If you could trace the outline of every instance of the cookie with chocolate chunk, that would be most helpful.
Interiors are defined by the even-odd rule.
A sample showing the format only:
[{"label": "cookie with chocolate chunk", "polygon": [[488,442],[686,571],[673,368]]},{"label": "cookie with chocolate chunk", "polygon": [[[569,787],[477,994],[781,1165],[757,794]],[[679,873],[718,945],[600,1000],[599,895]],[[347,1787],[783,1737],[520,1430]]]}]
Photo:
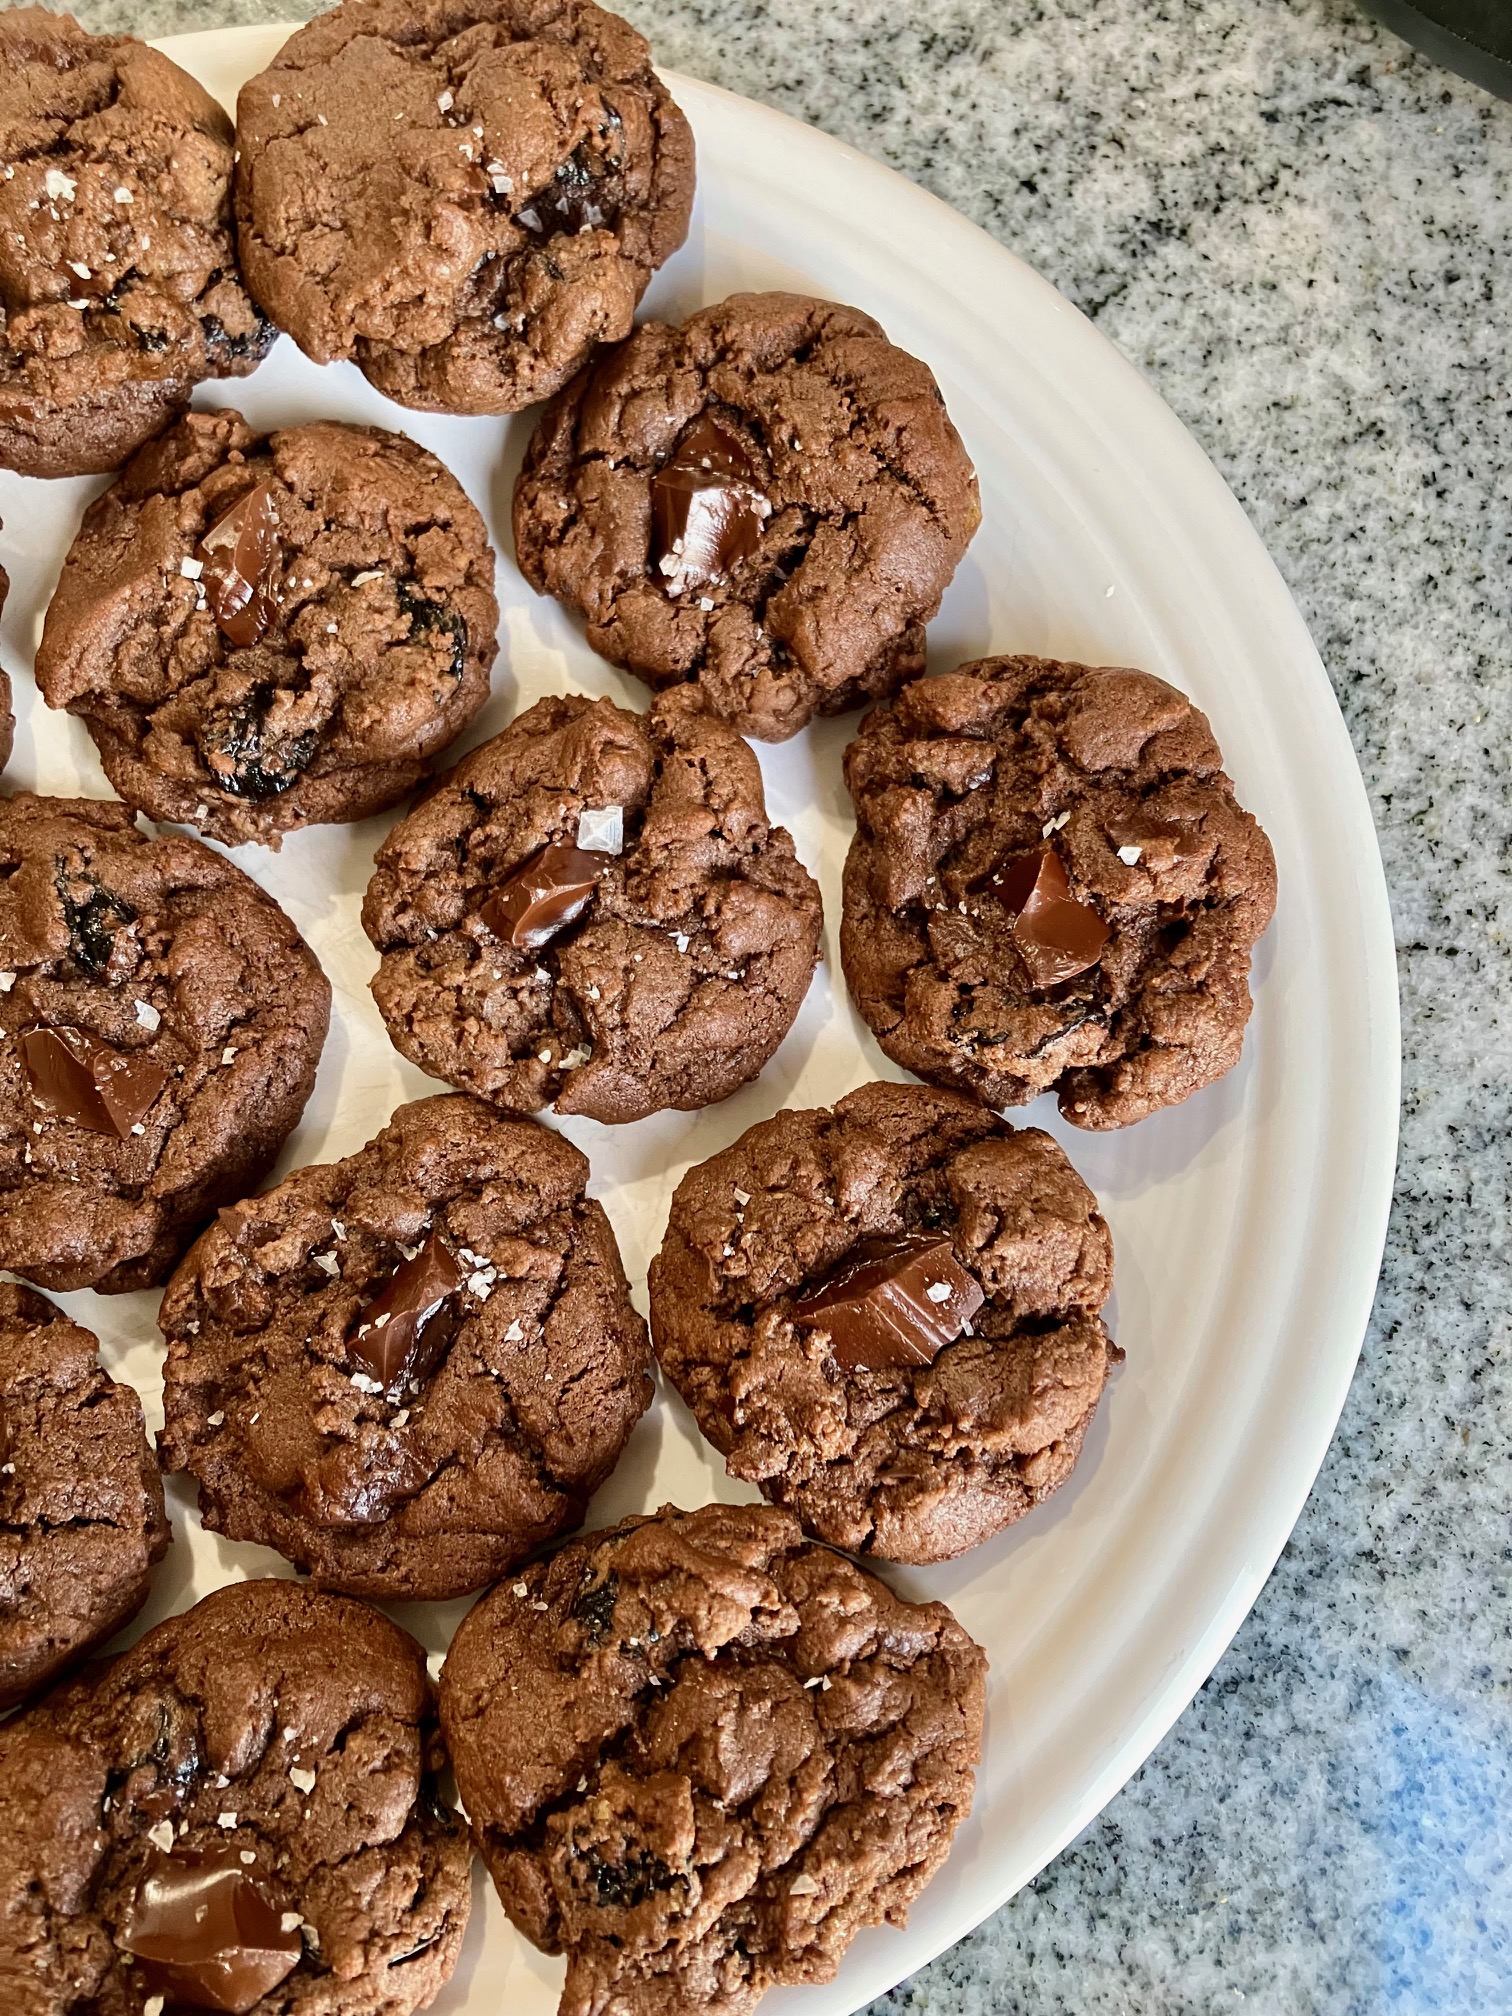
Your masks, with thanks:
[{"label": "cookie with chocolate chunk", "polygon": [[330,985],[286,914],[237,867],[195,839],[141,834],[129,809],[115,801],[49,799],[22,792],[0,804],[0,1264],[50,1288],[138,1289],[160,1282],[217,1206],[246,1194],[268,1170],[309,1097],[329,1018]]},{"label": "cookie with chocolate chunk", "polygon": [[664,1243],[650,1270],[651,1322],[658,1359],[733,1474],[796,1513],[813,1536],[851,1551],[915,1564],[951,1558],[1007,1527],[1059,1488],[1073,1470],[1118,1351],[1098,1314],[1112,1288],[1112,1241],[1095,1199],[1048,1134],[1014,1129],[961,1095],[875,1082],[824,1109],[778,1113],[684,1176],[675,1193]]},{"label": "cookie with chocolate chunk", "polygon": [[820,896],[785,830],[769,823],[755,754],[689,692],[664,696],[645,716],[582,696],[543,699],[439,781],[381,846],[362,912],[365,929],[383,958],[372,989],[396,1047],[421,1068],[504,1106],[629,1121],[666,1107],[693,1110],[724,1098],[759,1072],[789,1030],[813,975],[822,927]]},{"label": "cookie with chocolate chunk", "polygon": [[450,1597],[481,1587],[581,1518],[591,1492],[607,1477],[651,1395],[649,1348],[603,1207],[585,1196],[586,1158],[560,1136],[456,1094],[402,1106],[373,1142],[341,1162],[304,1168],[269,1192],[224,1211],[173,1276],[158,1319],[168,1341],[161,1454],[168,1470],[189,1470],[199,1482],[201,1518],[211,1530],[275,1546],[325,1586],[374,1597]]},{"label": "cookie with chocolate chunk", "polygon": [[625,336],[651,275],[684,240],[691,210],[695,161],[690,127],[653,70],[646,41],[621,19],[584,0],[344,0],[290,37],[268,68],[241,87],[236,201],[242,259],[254,297],[317,363],[349,357],[378,389],[406,406],[461,413],[510,413],[558,389],[600,343]]},{"label": "cookie with chocolate chunk", "polygon": [[471,1849],[460,1821],[438,1798],[437,1774],[444,1762],[423,1649],[399,1627],[364,1605],[280,1580],[227,1585],[156,1628],[110,1664],[91,1669],[0,1730],[0,1913],[8,1955],[25,1956],[25,2007],[41,2012],[212,2009],[276,2016],[401,2016],[430,2003],[455,1967],[469,1915]]},{"label": "cookie with chocolate chunk", "polygon": [[190,414],[141,451],[85,515],[47,614],[35,669],[46,700],[84,718],[112,785],[153,819],[184,822],[229,845],[253,839],[277,847],[282,833],[310,823],[360,819],[405,798],[487,698],[496,642],[494,558],[481,517],[444,465],[409,439],[378,428],[319,421],[258,436],[234,410]]},{"label": "cookie with chocolate chunk", "polygon": [[561,2016],[604,2010],[744,2016],[772,1986],[829,1980],[862,1925],[905,1923],[908,1908],[946,1859],[955,1829],[969,1814],[985,1709],[985,1657],[942,1603],[906,1603],[854,1563],[805,1541],[792,1515],[763,1506],[719,1506],[641,1518],[575,1541],[501,1585],[462,1621],[441,1674],[441,1720],[473,1831],[510,1919],[539,1948],[568,1955]]},{"label": "cookie with chocolate chunk", "polygon": [[16,1283],[0,1282],[0,1709],[12,1708],[130,1620],[148,1597],[152,1566],[165,1553],[170,1536],[158,1466],[146,1439],[141,1405],[133,1389],[110,1378],[99,1364],[97,1340],[46,1298]]},{"label": "cookie with chocolate chunk", "polygon": [[908,1070],[1002,1108],[1054,1090],[1066,1120],[1091,1130],[1125,1126],[1214,1082],[1237,1063],[1251,1010],[1250,957],[1275,908],[1276,868],[1268,838],[1238,802],[1207,720],[1180,691],[1140,670],[1001,656],[913,684],[865,720],[844,761],[858,826],[845,868],[841,953],[852,998],[888,1056]]},{"label": "cookie with chocolate chunk", "polygon": [[737,294],[675,326],[647,322],[623,345],[596,358],[541,416],[515,489],[514,528],[518,563],[531,585],[584,613],[592,646],[657,688],[694,681],[723,719],[760,739],[784,740],[816,715],[840,712],[891,691],[924,666],[924,632],[981,518],[976,477],[928,366],[890,344],[878,324],[859,310],[787,293]]},{"label": "cookie with chocolate chunk", "polygon": [[233,128],[224,111],[196,81],[158,51],[127,35],[87,35],[72,18],[32,6],[0,11],[0,435],[0,464],[36,477],[112,470],[186,405],[195,384],[209,377],[246,375],[265,357],[277,332],[251,301],[238,272],[232,213]]}]

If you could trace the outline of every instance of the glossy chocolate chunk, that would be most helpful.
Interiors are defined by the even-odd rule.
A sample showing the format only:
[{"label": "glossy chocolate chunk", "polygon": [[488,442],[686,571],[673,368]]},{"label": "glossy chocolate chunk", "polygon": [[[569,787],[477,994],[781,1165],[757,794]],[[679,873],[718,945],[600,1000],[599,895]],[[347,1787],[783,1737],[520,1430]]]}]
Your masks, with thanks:
[{"label": "glossy chocolate chunk", "polygon": [[385,1391],[395,1391],[410,1382],[419,1384],[434,1370],[450,1343],[455,1330],[456,1313],[445,1306],[467,1278],[446,1243],[433,1231],[413,1258],[402,1263],[380,1294],[364,1308],[348,1342],[349,1353],[367,1367]]},{"label": "glossy chocolate chunk", "polygon": [[834,1356],[843,1367],[878,1370],[931,1363],[940,1350],[960,1336],[985,1299],[979,1283],[957,1260],[950,1240],[935,1232],[862,1241],[836,1268],[817,1292],[795,1303],[792,1316],[800,1326],[827,1331]]},{"label": "glossy chocolate chunk", "polygon": [[126,1139],[144,1119],[168,1080],[168,1072],[141,1053],[121,1053],[80,1027],[30,1029],[20,1036],[19,1045],[35,1104],[44,1111],[89,1130]]},{"label": "glossy chocolate chunk", "polygon": [[1111,931],[1096,910],[1072,897],[1063,865],[1054,850],[1047,847],[1023,856],[992,878],[994,890],[1006,909],[1014,913],[1013,938],[1035,988],[1047,988],[1078,975],[1098,963]]},{"label": "glossy chocolate chunk", "polygon": [[725,580],[734,566],[756,551],[771,506],[754,481],[756,473],[740,440],[706,413],[688,427],[670,460],[652,482],[653,559],[673,595]]},{"label": "glossy chocolate chunk", "polygon": [[201,579],[209,609],[229,643],[242,649],[260,641],[278,608],[278,581],[282,568],[282,553],[278,538],[276,510],[270,486],[263,481],[244,494],[205,534],[195,553],[203,568]]},{"label": "glossy chocolate chunk", "polygon": [[478,913],[480,919],[494,935],[524,949],[539,949],[586,910],[607,863],[606,854],[555,843],[537,851],[491,894]]},{"label": "glossy chocolate chunk", "polygon": [[166,1997],[170,2004],[219,2011],[245,2013],[286,1978],[303,1957],[303,1942],[295,1916],[275,1909],[235,1850],[228,1848],[206,1852],[154,1853],[127,1907],[115,1943],[135,1958],[137,1972],[150,1993]]}]

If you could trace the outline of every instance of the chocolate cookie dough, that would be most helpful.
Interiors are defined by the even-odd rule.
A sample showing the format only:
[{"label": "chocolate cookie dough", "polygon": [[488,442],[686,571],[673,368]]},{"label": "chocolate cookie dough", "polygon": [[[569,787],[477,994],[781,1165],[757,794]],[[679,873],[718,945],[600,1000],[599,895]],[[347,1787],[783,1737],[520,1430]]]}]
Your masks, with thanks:
[{"label": "chocolate cookie dough", "polygon": [[747,733],[774,741],[791,736],[816,714],[836,713],[893,690],[924,666],[924,632],[981,517],[975,475],[928,367],[890,344],[875,321],[856,310],[792,294],[738,294],[674,327],[652,322],[592,363],[550,406],[538,425],[514,492],[514,531],[519,564],[529,583],[584,613],[593,647],[656,687],[695,681],[720,715]]},{"label": "chocolate cookie dough", "polygon": [[320,422],[258,436],[234,410],[189,414],[135,456],[116,483],[86,513],[47,615],[35,670],[46,701],[84,718],[114,788],[153,819],[185,822],[229,844],[255,839],[277,847],[282,833],[313,822],[359,819],[400,801],[425,775],[428,759],[456,736],[487,699],[497,628],[493,556],[481,516],[439,460],[405,438],[376,428]]},{"label": "chocolate cookie dough", "polygon": [[1019,1104],[1052,1089],[1071,1123],[1096,1130],[1124,1126],[1213,1082],[1237,1063],[1250,1010],[1249,959],[1275,908],[1275,864],[1267,837],[1237,801],[1207,720],[1182,693],[1143,671],[1001,656],[913,684],[865,720],[844,761],[858,826],[845,868],[841,953],[851,996],[889,1058],[924,1078],[968,1091],[993,1108]]},{"label": "chocolate cookie dough", "polygon": [[470,1846],[458,1819],[438,1801],[435,1775],[443,1760],[423,1651],[404,1631],[364,1605],[282,1581],[230,1584],[155,1629],[111,1664],[88,1672],[0,1731],[0,1942],[23,2007],[38,2016],[215,2009],[267,2016],[402,2016],[431,2002],[456,1965],[470,1908]]},{"label": "chocolate cookie dough", "polygon": [[759,1072],[787,1033],[812,977],[823,926],[818,888],[796,857],[789,834],[767,822],[759,767],[749,747],[705,710],[696,694],[668,694],[644,716],[581,697],[543,699],[439,782],[381,846],[362,912],[366,931],[383,956],[372,989],[396,1047],[423,1069],[516,1111],[543,1108],[622,1123],[667,1107],[694,1110],[724,1098]]},{"label": "chocolate cookie dough", "polygon": [[560,1136],[456,1094],[404,1105],[373,1143],[340,1163],[304,1168],[271,1191],[225,1211],[183,1262],[164,1297],[159,1321],[168,1341],[162,1455],[169,1470],[189,1469],[199,1481],[201,1517],[212,1530],[274,1546],[327,1586],[369,1596],[447,1598],[481,1587],[580,1518],[651,1398],[650,1351],[603,1207],[584,1196],[587,1160]]},{"label": "chocolate cookie dough", "polygon": [[0,465],[28,475],[57,476],[112,470],[186,404],[199,380],[248,374],[269,350],[276,331],[251,302],[238,272],[232,222],[233,129],[227,115],[199,84],[159,52],[128,36],[88,35],[70,18],[34,6],[0,11]]},{"label": "chocolate cookie dough", "polygon": [[692,207],[695,152],[688,124],[652,70],[646,41],[622,20],[583,0],[345,0],[289,38],[269,68],[241,88],[236,203],[242,257],[254,297],[317,363],[350,357],[377,388],[406,406],[464,413],[510,413],[558,389],[599,344],[626,336],[650,276],[684,240]]},{"label": "chocolate cookie dough", "polygon": [[942,1604],[907,1604],[853,1563],[804,1541],[792,1516],[766,1507],[713,1506],[687,1515],[671,1509],[575,1541],[501,1585],[462,1621],[441,1676],[441,1715],[463,1802],[499,1895],[516,1926],[538,1947],[569,1956],[560,2016],[612,2010],[638,2016],[743,2016],[771,1986],[828,1980],[860,1926],[905,1923],[908,1907],[945,1860],[955,1828],[969,1813],[984,1712],[985,1657]]},{"label": "chocolate cookie dough", "polygon": [[266,1173],[309,1097],[328,1023],[330,986],[285,913],[233,864],[192,838],[144,836],[119,802],[53,799],[22,793],[0,803],[0,1264],[50,1288],[139,1289],[160,1281],[218,1205],[245,1194]]},{"label": "chocolate cookie dough", "polygon": [[148,1595],[152,1565],[165,1553],[170,1536],[158,1467],[146,1440],[141,1406],[134,1390],[107,1377],[98,1360],[96,1339],[45,1297],[10,1282],[0,1282],[0,1709],[10,1709],[135,1616]]},{"label": "chocolate cookie dough", "polygon": [[796,1513],[813,1536],[855,1552],[914,1564],[951,1558],[1004,1529],[1061,1486],[1074,1467],[1112,1365],[1121,1358],[1098,1313],[1112,1288],[1112,1242],[1094,1198],[1051,1138],[1038,1130],[1016,1130],[961,1095],[876,1082],[825,1109],[779,1113],[685,1175],[675,1193],[664,1244],[650,1271],[652,1333],[660,1362],[731,1472]]}]

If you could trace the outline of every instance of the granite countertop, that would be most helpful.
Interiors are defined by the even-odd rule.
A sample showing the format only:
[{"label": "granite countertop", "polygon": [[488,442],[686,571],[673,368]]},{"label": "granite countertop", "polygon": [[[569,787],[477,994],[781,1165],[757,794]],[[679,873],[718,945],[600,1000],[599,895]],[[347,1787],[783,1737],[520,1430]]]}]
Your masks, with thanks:
[{"label": "granite countertop", "polygon": [[[1374,1317],[1337,1439],[1277,1571],[1211,1680],[1140,1774],[1059,1861],[960,1946],[877,2004],[871,2016],[1168,2016],[1512,2010],[1512,1548],[1512,1209],[1512,785],[1512,690],[1507,625],[1512,537],[1512,108],[1430,66],[1344,0],[661,0],[619,0],[667,63],[778,106],[889,162],[984,225],[1060,286],[1152,379],[1235,488],[1290,584],[1330,670],[1369,789],[1392,891],[1406,1028],[1403,1132],[1396,1198]],[[298,0],[81,0],[85,23],[150,34],[311,13]]]}]

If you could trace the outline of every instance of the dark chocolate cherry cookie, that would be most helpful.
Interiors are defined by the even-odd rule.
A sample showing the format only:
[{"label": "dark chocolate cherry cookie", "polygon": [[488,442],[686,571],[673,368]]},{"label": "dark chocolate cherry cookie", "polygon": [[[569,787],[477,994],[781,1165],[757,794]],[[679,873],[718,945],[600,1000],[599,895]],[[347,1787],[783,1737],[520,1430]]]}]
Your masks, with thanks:
[{"label": "dark chocolate cherry cookie", "polygon": [[259,2016],[406,2016],[432,2000],[455,1967],[469,1914],[471,1849],[463,1827],[438,1800],[436,1776],[443,1759],[423,1649],[401,1629],[364,1605],[280,1580],[230,1584],[155,1629],[109,1665],[91,1669],[0,1731],[0,1957],[34,2016],[155,2016],[194,2008]]},{"label": "dark chocolate cherry cookie", "polygon": [[666,695],[645,716],[583,697],[543,699],[441,779],[382,845],[362,913],[367,933],[384,957],[372,988],[395,1045],[419,1067],[508,1108],[585,1114],[605,1122],[630,1121],[663,1108],[696,1109],[724,1098],[759,1072],[788,1031],[811,980],[823,926],[819,893],[784,830],[768,824],[756,756],[691,693]]},{"label": "dark chocolate cherry cookie", "polygon": [[170,1535],[158,1466],[146,1439],[141,1405],[134,1390],[109,1378],[99,1363],[96,1339],[45,1297],[13,1283],[0,1282],[0,1710],[13,1707],[135,1616],[148,1595],[152,1566],[165,1553]]},{"label": "dark chocolate cherry cookie", "polygon": [[249,286],[263,307],[319,363],[350,357],[377,388],[407,406],[463,413],[510,413],[558,389],[599,343],[624,337],[651,275],[684,240],[692,203],[695,155],[689,126],[652,69],[646,41],[622,20],[585,0],[344,0],[287,40],[269,68],[243,86],[238,105],[237,219]]},{"label": "dark chocolate cherry cookie", "polygon": [[255,839],[277,847],[281,833],[314,822],[356,820],[400,801],[486,700],[497,638],[493,555],[480,515],[439,460],[402,436],[376,428],[320,422],[258,436],[234,410],[190,414],[142,450],[86,514],[48,611],[35,669],[46,700],[84,718],[114,788],[153,819],[181,821],[229,844]]},{"label": "dark chocolate cherry cookie", "polygon": [[1276,880],[1271,844],[1237,800],[1206,718],[1178,690],[1142,671],[1003,656],[913,684],[865,720],[844,761],[858,826],[844,872],[843,965],[853,1000],[889,1058],[924,1078],[970,1092],[993,1108],[1014,1105],[1052,1089],[1067,1120],[1092,1130],[1124,1126],[1213,1082],[1237,1063],[1250,1011],[1250,954],[1274,911]]},{"label": "dark chocolate cherry cookie", "polygon": [[914,1563],[951,1558],[1008,1526],[1062,1485],[1072,1470],[1118,1351],[1098,1314],[1112,1287],[1112,1242],[1095,1200],[1055,1142],[1040,1130],[1016,1130],[961,1095],[877,1082],[850,1094],[832,1109],[779,1113],[685,1176],[675,1194],[664,1244],[650,1271],[652,1330],[659,1361],[734,1474],[796,1513],[813,1536],[858,1553]]},{"label": "dark chocolate cherry cookie", "polygon": [[584,1196],[587,1160],[560,1136],[456,1094],[403,1106],[373,1142],[339,1164],[306,1167],[269,1192],[224,1211],[187,1257],[165,1293],[159,1322],[166,1336],[164,1464],[198,1478],[202,1520],[212,1530],[274,1546],[327,1586],[367,1596],[445,1598],[481,1587],[582,1517],[590,1494],[609,1473],[651,1395],[649,1348],[603,1207]]},{"label": "dark chocolate cherry cookie", "polygon": [[890,344],[877,324],[862,312],[798,295],[738,294],[674,327],[651,322],[593,362],[541,417],[515,490],[514,529],[519,565],[532,586],[583,612],[593,647],[657,687],[696,681],[718,713],[743,731],[771,741],[791,736],[816,714],[840,712],[891,690],[923,668],[924,632],[981,517],[974,471],[928,367]]},{"label": "dark chocolate cherry cookie", "polygon": [[195,384],[208,377],[246,375],[267,353],[276,332],[250,301],[237,269],[232,214],[233,129],[225,112],[198,83],[159,52],[128,36],[88,35],[70,18],[33,6],[0,13],[0,464],[34,476],[57,476],[111,470],[186,404]]},{"label": "dark chocolate cherry cookie", "polygon": [[245,1194],[269,1169],[312,1089],[329,1017],[330,988],[318,964],[284,912],[234,865],[190,837],[145,837],[119,802],[52,799],[22,794],[0,802],[0,1264],[51,1288],[137,1289],[160,1282],[216,1207]]},{"label": "dark chocolate cherry cookie", "polygon": [[771,1986],[830,1980],[858,1928],[905,1922],[908,1908],[946,1858],[954,1831],[970,1810],[984,1712],[986,1659],[944,1605],[905,1603],[853,1562],[804,1541],[795,1519],[767,1506],[713,1506],[687,1515],[671,1509],[572,1542],[493,1591],[461,1624],[441,1674],[441,1712],[463,1802],[498,1893],[515,1925],[539,1948],[568,1954],[561,2016],[745,2016]]}]

